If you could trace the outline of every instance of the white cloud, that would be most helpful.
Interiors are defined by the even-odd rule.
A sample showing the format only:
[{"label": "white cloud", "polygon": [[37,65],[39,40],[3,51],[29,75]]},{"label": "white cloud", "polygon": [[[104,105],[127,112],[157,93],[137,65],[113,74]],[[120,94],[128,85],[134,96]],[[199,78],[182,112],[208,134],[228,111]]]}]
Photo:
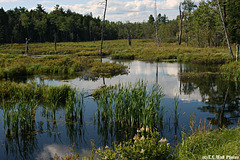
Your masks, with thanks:
[{"label": "white cloud", "polygon": [[[139,0],[127,1],[116,0],[112,1],[109,1],[108,4],[106,19],[110,20],[111,21],[124,21],[122,22],[129,21],[133,22],[137,21],[142,22],[143,20],[147,21],[150,14],[154,14],[154,10],[155,0]],[[90,0],[84,4],[65,5],[61,5],[65,10],[69,9],[75,12],[82,14],[89,14],[91,11],[94,17],[98,17],[98,16],[102,17],[103,15],[104,4],[102,4],[103,0]],[[157,1],[157,3],[158,13],[165,14],[171,19],[176,18],[176,17],[178,13],[178,4],[184,0],[164,0],[162,1]],[[48,8],[50,7],[45,7],[46,10],[49,11],[54,9],[54,7]],[[53,2],[51,1],[41,1],[47,3]],[[199,2],[201,0],[195,0],[195,2]],[[172,10],[171,12],[168,10]]]},{"label": "white cloud", "polygon": [[54,3],[54,1],[39,1],[39,4],[45,4],[50,3]]},{"label": "white cloud", "polygon": [[0,3],[11,2],[17,2],[21,0],[0,0]]}]

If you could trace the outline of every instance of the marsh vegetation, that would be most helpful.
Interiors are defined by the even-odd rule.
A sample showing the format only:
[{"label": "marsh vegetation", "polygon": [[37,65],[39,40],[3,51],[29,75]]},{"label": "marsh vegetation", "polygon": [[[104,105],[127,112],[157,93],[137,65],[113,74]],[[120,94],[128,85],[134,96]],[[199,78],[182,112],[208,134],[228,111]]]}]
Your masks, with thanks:
[{"label": "marsh vegetation", "polygon": [[[143,152],[156,152],[156,156],[161,157],[160,153],[168,158],[173,156],[167,143],[155,143],[163,137],[167,138],[170,146],[176,146],[182,137],[181,132],[183,126],[187,124],[190,115],[195,112],[205,114],[197,118],[197,122],[205,118],[214,128],[232,126],[237,124],[239,112],[238,101],[238,78],[232,78],[238,76],[236,70],[238,62],[228,62],[232,61],[225,47],[209,48],[184,47],[171,43],[162,43],[162,48],[155,48],[156,44],[151,40],[132,40],[132,46],[127,46],[127,40],[119,40],[117,41],[106,41],[103,51],[105,58],[102,63],[98,54],[98,42],[64,43],[58,43],[63,49],[59,47],[57,52],[51,52],[53,43],[29,44],[29,55],[22,54],[20,44],[15,44],[10,48],[3,44],[0,56],[1,64],[0,68],[1,86],[1,103],[2,121],[4,140],[10,146],[1,149],[12,154],[14,158],[32,159],[40,150],[35,148],[42,145],[35,142],[44,135],[55,140],[50,143],[61,143],[65,138],[71,140],[65,143],[71,146],[74,142],[77,149],[90,147],[89,130],[94,130],[94,137],[98,137],[95,144],[97,148],[103,146],[115,147],[120,149],[115,151],[95,150],[103,155],[108,154],[122,153],[126,150],[130,150],[137,154],[126,155],[127,157],[143,155]],[[151,131],[152,135],[144,134],[145,141],[139,141],[135,144],[131,141],[143,126]],[[150,150],[139,148],[135,151],[131,149],[133,145],[146,145],[151,141]],[[8,149],[14,147],[15,142],[20,143],[16,147],[27,154],[23,155],[19,151],[13,152]],[[223,113],[222,106],[226,91],[229,86],[229,92]],[[186,101],[186,95],[198,96],[197,100]],[[161,148],[161,152],[151,149],[157,146]],[[125,148],[119,144],[124,140],[126,144]],[[197,105],[192,109],[187,109],[189,105]],[[171,93],[176,85],[178,89]],[[189,132],[188,126],[184,131]],[[157,133],[160,137],[154,138]],[[190,62],[196,65],[186,64]],[[69,77],[65,81],[63,77]],[[88,98],[94,95],[94,99]],[[7,157],[11,155],[7,154],[3,155]],[[87,92],[82,92],[83,88]],[[115,141],[116,146],[112,145]],[[173,83],[175,80],[178,84]],[[223,82],[226,86],[221,85]]]},{"label": "marsh vegetation", "polygon": [[[38,4],[36,9],[28,11],[25,7],[21,7],[6,11],[1,7],[0,12],[0,129],[0,157],[4,159],[60,159],[59,152],[66,151],[66,146],[75,146],[74,155],[69,154],[65,155],[65,159],[82,158],[85,152],[95,151],[100,159],[200,159],[207,155],[225,154],[239,157],[239,138],[240,98],[239,84],[240,76],[240,66],[238,60],[240,38],[239,25],[240,4],[239,0],[224,1],[201,1],[197,5],[190,0],[185,0],[179,4],[179,16],[170,21],[166,15],[157,14],[157,4],[155,0],[155,16],[150,15],[147,22],[112,22],[105,20],[107,4],[106,0],[103,20],[90,14],[84,15],[64,9],[57,4],[50,13],[45,11],[42,5]],[[90,139],[95,139],[92,147]],[[234,129],[226,130],[230,127],[237,127]]]}]

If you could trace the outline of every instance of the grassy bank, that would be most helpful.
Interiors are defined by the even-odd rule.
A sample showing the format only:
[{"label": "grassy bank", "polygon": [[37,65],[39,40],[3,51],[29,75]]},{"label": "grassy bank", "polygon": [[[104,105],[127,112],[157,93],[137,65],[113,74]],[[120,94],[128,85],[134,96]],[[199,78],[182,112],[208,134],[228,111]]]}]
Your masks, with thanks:
[{"label": "grassy bank", "polygon": [[234,156],[238,157],[239,160],[240,156],[240,127],[237,127],[233,129],[225,129],[210,131],[202,131],[193,134],[185,139],[179,144],[179,148],[177,148],[177,152],[176,159],[182,160],[187,159],[204,159],[202,158],[207,157],[210,155],[214,156],[216,158],[217,155],[224,156],[226,157],[223,159],[230,159],[225,156]]}]

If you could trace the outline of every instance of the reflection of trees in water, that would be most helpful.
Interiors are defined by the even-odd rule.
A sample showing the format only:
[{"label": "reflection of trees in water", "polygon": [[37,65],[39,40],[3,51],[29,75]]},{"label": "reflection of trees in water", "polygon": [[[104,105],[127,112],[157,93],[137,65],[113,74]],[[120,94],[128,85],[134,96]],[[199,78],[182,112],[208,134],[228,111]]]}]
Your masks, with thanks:
[{"label": "reflection of trees in water", "polygon": [[[217,126],[219,126],[219,122],[221,121],[222,122],[220,126],[228,126],[228,125],[236,123],[239,119],[240,115],[240,108],[239,104],[240,96],[240,91],[238,88],[238,82],[224,81],[219,75],[206,73],[198,78],[196,76],[185,78],[180,75],[179,78],[180,78],[181,88],[181,93],[188,95],[192,94],[196,89],[198,89],[201,95],[202,99],[202,101],[206,103],[208,105],[197,108],[202,112],[206,112],[211,113],[215,115],[215,117],[208,117],[207,119],[213,124]],[[185,65],[185,70],[181,71],[184,72],[192,72],[192,74],[195,74],[195,70],[190,67],[191,68],[187,68]],[[205,72],[209,71],[205,70]],[[225,100],[226,97],[226,102]]]}]

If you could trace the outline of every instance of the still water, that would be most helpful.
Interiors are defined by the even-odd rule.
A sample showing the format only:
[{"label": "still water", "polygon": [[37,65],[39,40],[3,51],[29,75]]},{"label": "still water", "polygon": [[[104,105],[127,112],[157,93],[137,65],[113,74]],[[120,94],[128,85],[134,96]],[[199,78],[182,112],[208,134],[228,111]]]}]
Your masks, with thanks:
[{"label": "still water", "polygon": [[[187,132],[189,128],[190,119],[190,115],[195,115],[197,124],[202,120],[206,120],[207,124],[211,123],[215,129],[220,121],[220,115],[222,115],[221,123],[227,127],[231,127],[238,124],[239,118],[239,108],[240,92],[237,82],[231,82],[222,80],[217,73],[218,69],[217,67],[200,66],[175,63],[149,63],[138,61],[117,62],[129,66],[128,74],[116,76],[111,78],[93,78],[87,75],[62,81],[59,77],[48,79],[37,76],[30,79],[40,83],[44,83],[48,85],[56,85],[67,84],[85,93],[84,104],[83,124],[75,123],[69,123],[65,121],[65,116],[64,109],[57,110],[55,120],[46,116],[42,107],[38,107],[36,114],[35,128],[35,132],[24,135],[20,135],[17,137],[7,137],[4,130],[4,123],[2,113],[0,116],[0,155],[1,159],[49,159],[53,158],[56,152],[60,157],[69,152],[70,152],[73,144],[82,157],[90,154],[92,149],[91,143],[92,139],[97,147],[108,145],[122,138],[126,129],[122,128],[118,129],[105,124],[99,124],[94,122],[94,115],[97,109],[97,105],[94,99],[88,97],[95,89],[103,85],[114,85],[120,83],[134,83],[143,80],[147,83],[149,88],[155,84],[159,84],[163,89],[165,95],[161,102],[164,107],[164,124],[160,131],[161,136],[166,137],[172,145],[181,140],[181,133],[183,130]],[[173,123],[174,103],[174,97],[178,97],[178,107],[179,119],[178,124]],[[206,75],[201,77],[179,76],[180,73],[187,73],[189,72],[206,73]],[[226,105],[223,111],[224,98],[227,93]],[[112,61],[107,59],[104,61]]]}]

